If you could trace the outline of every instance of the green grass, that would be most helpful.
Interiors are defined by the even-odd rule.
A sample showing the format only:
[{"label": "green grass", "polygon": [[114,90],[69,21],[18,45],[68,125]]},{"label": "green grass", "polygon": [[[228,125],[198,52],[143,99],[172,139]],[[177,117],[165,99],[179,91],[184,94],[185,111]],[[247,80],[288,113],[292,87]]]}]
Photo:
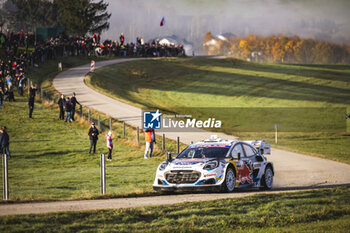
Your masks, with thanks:
[{"label": "green grass", "polygon": [[350,128],[349,120],[345,120],[345,113],[350,111],[350,66],[344,65],[291,65],[251,63],[232,59],[168,58],[136,61],[131,63],[121,63],[99,69],[87,79],[88,83],[95,88],[130,104],[149,109],[157,108],[169,113],[190,114],[195,117],[203,120],[212,117],[224,121],[220,131],[229,134],[236,135],[243,139],[250,139],[261,138],[274,143],[274,124],[278,123],[280,127],[279,142],[274,146],[290,150],[324,157],[343,162],[350,163]]},{"label": "green grass", "polygon": [[350,224],[350,205],[348,201],[350,197],[350,187],[336,188],[292,193],[272,194],[260,194],[244,198],[188,203],[166,206],[147,207],[127,209],[105,210],[77,212],[67,212],[37,215],[8,216],[0,218],[0,232],[7,232],[318,232],[349,232]]},{"label": "green grass", "polygon": [[[12,156],[9,161],[10,200],[59,200],[66,199],[99,198],[100,182],[100,168],[99,155],[107,152],[105,135],[108,130],[108,116],[92,111],[92,118],[96,122],[97,116],[101,116],[102,132],[98,141],[98,149],[96,155],[88,155],[89,139],[87,133],[89,125],[87,121],[83,119],[70,124],[58,120],[58,113],[57,104],[45,102],[41,103],[38,96],[32,120],[28,118],[28,112],[27,97],[21,97],[16,94],[16,102],[4,102],[0,114],[0,125],[6,125],[10,136],[10,149]],[[127,126],[125,139],[122,135],[122,124],[114,121],[113,128],[115,148],[113,152],[114,161],[107,163],[106,173],[107,185],[107,197],[135,195],[154,195],[152,188],[156,168],[165,157],[164,153],[160,150],[161,146],[161,139],[159,138],[153,159],[143,160],[144,146],[144,140],[142,132],[139,146],[136,141],[136,130]],[[37,83],[46,84],[46,91],[53,91],[49,81],[57,74],[57,61],[50,61],[39,68],[30,70],[29,77]],[[65,68],[81,64],[86,62],[90,59],[66,58],[64,64]],[[176,143],[167,139],[166,150],[175,151]],[[86,117],[88,109],[84,107],[84,114]],[[2,171],[0,177],[0,186],[2,186]]]}]

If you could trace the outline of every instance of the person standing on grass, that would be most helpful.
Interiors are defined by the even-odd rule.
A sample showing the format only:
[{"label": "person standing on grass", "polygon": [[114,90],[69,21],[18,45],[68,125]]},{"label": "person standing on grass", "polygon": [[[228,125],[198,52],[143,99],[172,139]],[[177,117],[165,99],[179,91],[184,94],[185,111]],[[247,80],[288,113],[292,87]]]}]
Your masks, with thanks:
[{"label": "person standing on grass", "polygon": [[112,133],[110,130],[106,136],[107,144],[108,152],[108,156],[107,161],[112,161],[112,154],[113,144],[112,137]]},{"label": "person standing on grass", "polygon": [[23,92],[24,80],[25,78],[23,74],[20,76],[20,77],[17,89],[19,94],[22,96],[23,96]]},{"label": "person standing on grass", "polygon": [[76,96],[75,92],[73,92],[73,94],[71,98],[72,107],[71,112],[71,117],[74,122],[75,120],[75,110],[76,104],[79,104],[81,107],[81,105],[77,100],[75,96]]},{"label": "person standing on grass", "polygon": [[4,126],[3,127],[0,131],[0,153],[3,154],[5,150],[5,154],[6,153],[8,157],[11,157],[9,149],[9,136],[7,132],[7,128],[8,127]]},{"label": "person standing on grass", "polygon": [[2,106],[3,100],[3,93],[1,87],[0,90],[0,111]]},{"label": "person standing on grass", "polygon": [[15,101],[14,94],[14,89],[13,84],[11,81],[8,85],[8,99],[10,103],[11,99],[13,101]]},{"label": "person standing on grass", "polygon": [[70,124],[72,120],[71,119],[71,115],[72,105],[70,100],[68,96],[65,102],[65,107],[66,115],[65,122],[67,122],[67,119]]},{"label": "person standing on grass", "polygon": [[64,112],[65,98],[63,94],[62,94],[59,100],[58,101],[59,109],[60,113],[59,114],[59,120],[64,120],[64,114],[65,116]]},{"label": "person standing on grass", "polygon": [[89,136],[90,142],[90,146],[89,155],[91,152],[93,148],[93,154],[95,154],[96,150],[96,146],[98,138],[99,132],[94,122],[92,122],[91,127],[90,126],[88,134]]},{"label": "person standing on grass", "polygon": [[145,132],[145,140],[146,146],[144,155],[144,159],[148,159],[147,154],[149,151],[149,158],[153,157],[152,156],[153,150],[153,143],[157,143],[156,142],[155,132],[154,129],[147,128]]},{"label": "person standing on grass", "polygon": [[34,105],[36,92],[37,91],[36,87],[33,86],[35,85],[31,85],[29,92],[28,107],[29,105],[29,118],[32,118],[32,114],[34,109]]}]

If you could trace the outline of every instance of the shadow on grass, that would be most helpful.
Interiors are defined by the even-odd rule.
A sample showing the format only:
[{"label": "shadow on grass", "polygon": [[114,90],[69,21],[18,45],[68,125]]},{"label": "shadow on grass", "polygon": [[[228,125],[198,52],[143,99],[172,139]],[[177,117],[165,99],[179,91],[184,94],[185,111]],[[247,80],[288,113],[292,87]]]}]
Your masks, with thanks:
[{"label": "shadow on grass", "polygon": [[[88,150],[69,150],[67,151],[50,152],[36,151],[26,151],[27,154],[25,155],[15,155],[12,157],[21,157],[27,159],[40,157],[49,156],[54,156],[61,155],[61,156],[69,154],[74,154],[72,153],[78,154],[76,153],[84,154],[88,155]],[[31,154],[29,153],[33,153]]]},{"label": "shadow on grass", "polygon": [[[349,89],[320,85],[312,83],[294,81],[293,79],[281,79],[270,77],[268,73],[277,73],[295,75],[296,69],[292,69],[286,72],[283,68],[272,65],[249,64],[241,63],[234,65],[225,62],[210,64],[209,65],[216,65],[223,68],[228,67],[233,68],[230,72],[209,70],[204,65],[199,64],[194,67],[189,67],[185,64],[180,62],[174,62],[170,64],[165,64],[163,60],[158,63],[143,63],[151,65],[147,69],[152,70],[152,66],[156,66],[156,70],[169,68],[169,74],[178,70],[183,71],[176,80],[172,76],[161,78],[153,77],[154,83],[148,80],[138,79],[134,77],[129,78],[137,80],[130,85],[130,81],[126,90],[123,84],[123,90],[112,89],[114,87],[107,87],[102,83],[97,83],[94,79],[93,74],[91,82],[102,85],[101,88],[105,88],[115,93],[119,96],[131,102],[137,102],[149,108],[154,106],[141,99],[135,99],[133,90],[137,90],[143,88],[164,91],[169,91],[218,95],[234,97],[246,96],[274,98],[290,100],[317,101],[324,101],[332,103],[346,104],[350,104],[350,95]],[[342,75],[345,77],[339,80],[349,82],[348,73],[337,72],[325,74],[322,70],[315,71],[306,76],[318,78],[322,76],[324,79],[335,80]],[[246,74],[241,73],[239,70],[258,71],[263,73],[254,75]],[[186,74],[195,74],[189,78]],[[121,84],[127,80],[120,80]],[[302,72],[300,76],[305,76]],[[205,70],[202,70],[203,66]]]}]

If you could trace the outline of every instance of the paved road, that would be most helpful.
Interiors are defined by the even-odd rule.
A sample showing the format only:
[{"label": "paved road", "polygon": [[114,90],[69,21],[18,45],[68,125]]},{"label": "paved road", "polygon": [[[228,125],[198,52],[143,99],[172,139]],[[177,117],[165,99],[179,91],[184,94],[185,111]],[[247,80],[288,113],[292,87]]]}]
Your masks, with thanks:
[{"label": "paved road", "polygon": [[[119,198],[115,199],[97,200],[62,201],[49,202],[14,204],[6,204],[0,205],[0,216],[13,215],[39,214],[68,211],[82,211],[95,210],[108,209],[131,208],[146,206],[169,205],[182,203],[186,202],[205,201],[230,198],[238,198],[250,196],[263,193],[273,194],[282,192],[283,191],[269,191],[265,192],[243,191],[227,194],[223,193],[205,194],[207,193],[172,195],[165,195],[149,197]],[[295,192],[298,190],[285,190],[284,192]]]},{"label": "paved road", "polygon": [[[308,188],[332,186],[337,185],[350,184],[350,165],[324,159],[272,148],[272,154],[267,156],[274,164],[275,168],[274,189],[278,192],[286,190],[295,190]],[[42,213],[59,211],[84,210],[102,208],[123,208],[152,205],[172,204],[189,201],[197,201],[246,196],[252,194],[250,191],[245,193],[223,194],[201,194],[179,195],[174,198],[168,198],[164,196],[137,198],[102,200],[76,201],[22,204],[12,204],[0,205],[0,215],[27,213]],[[106,96],[91,89],[85,85],[84,80],[85,75],[89,72],[90,64],[66,70],[55,77],[53,85],[59,92],[70,96],[72,92],[76,92],[79,102],[91,108],[111,116],[119,120],[124,120],[128,124],[135,126],[141,126],[141,116],[142,110]],[[186,132],[181,133],[180,138],[181,142],[188,144],[192,141],[198,141],[207,138],[213,133],[201,130],[194,132]],[[96,68],[104,66],[127,61],[131,62],[136,59],[118,59],[106,61],[96,63]],[[166,137],[175,140],[179,133],[167,133]],[[218,136],[224,139],[235,139],[235,137],[218,133]]]},{"label": "paved road", "polygon": [[[332,161],[304,155],[278,149],[272,148],[272,154],[267,156],[269,160],[273,161],[276,170],[274,186],[276,188],[316,186],[350,183],[350,165],[340,163]],[[84,105],[111,116],[119,120],[123,120],[134,127],[139,126],[141,129],[141,123],[142,109],[134,107],[104,95],[86,86],[84,80],[85,75],[89,72],[90,65],[86,64],[63,72],[56,76],[53,83],[54,87],[61,93],[70,96],[72,92],[76,92],[78,100]],[[174,132],[166,133],[166,137],[175,140],[180,133],[180,141],[188,145],[192,141],[199,141],[210,137],[212,132],[201,130],[194,132]],[[131,62],[136,59],[117,59],[108,61],[96,62],[96,69],[104,66],[122,62]],[[236,139],[236,137],[218,133],[218,137],[225,139]]]}]

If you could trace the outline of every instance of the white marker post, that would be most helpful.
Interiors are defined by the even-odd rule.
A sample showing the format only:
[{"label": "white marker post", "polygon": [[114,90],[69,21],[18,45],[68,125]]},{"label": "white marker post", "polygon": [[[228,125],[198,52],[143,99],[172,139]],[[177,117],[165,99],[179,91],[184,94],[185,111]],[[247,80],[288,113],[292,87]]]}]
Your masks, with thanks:
[{"label": "white marker post", "polygon": [[105,164],[105,155],[103,154],[101,154],[101,173],[100,171],[101,175],[101,193],[103,196],[106,192],[106,184],[105,171],[106,173]]},{"label": "white marker post", "polygon": [[279,143],[278,142],[278,134],[279,124],[275,124],[275,144]]},{"label": "white marker post", "polygon": [[3,198],[4,200],[8,200],[9,198],[9,192],[8,175],[8,163],[7,156],[5,153],[2,155],[3,171]]},{"label": "white marker post", "polygon": [[93,60],[91,61],[90,72],[94,72],[95,68],[95,61]]},{"label": "white marker post", "polygon": [[62,62],[59,62],[58,65],[58,71],[62,71],[63,70],[62,66]]}]

